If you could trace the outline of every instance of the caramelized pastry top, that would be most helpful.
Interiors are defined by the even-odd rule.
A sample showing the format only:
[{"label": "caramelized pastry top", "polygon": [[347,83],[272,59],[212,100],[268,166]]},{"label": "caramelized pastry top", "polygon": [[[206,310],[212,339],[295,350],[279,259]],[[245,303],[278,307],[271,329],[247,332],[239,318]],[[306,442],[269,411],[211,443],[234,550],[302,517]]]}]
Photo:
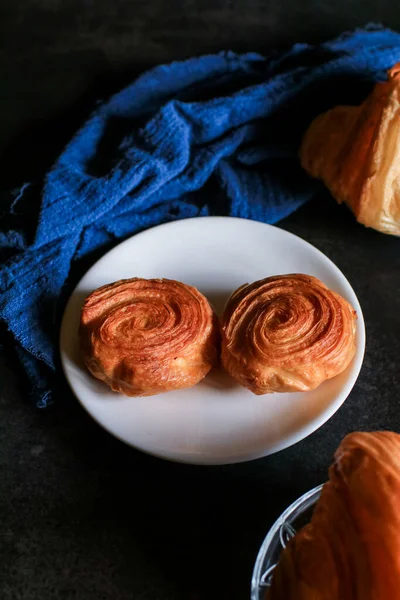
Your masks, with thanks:
[{"label": "caramelized pastry top", "polygon": [[95,290],[86,300],[82,309],[80,333],[82,353],[88,368],[95,376],[104,381],[114,390],[129,395],[148,395],[192,385],[202,379],[217,360],[217,325],[215,315],[208,301],[197,289],[179,282],[165,279],[145,279],[136,278],[114,282]]},{"label": "caramelized pastry top", "polygon": [[305,391],[315,388],[323,381],[340,373],[347,367],[355,352],[355,312],[345,300],[314,277],[300,274],[270,277],[239,288],[229,299],[222,319],[222,359],[225,367],[237,381],[257,394],[279,391]]}]

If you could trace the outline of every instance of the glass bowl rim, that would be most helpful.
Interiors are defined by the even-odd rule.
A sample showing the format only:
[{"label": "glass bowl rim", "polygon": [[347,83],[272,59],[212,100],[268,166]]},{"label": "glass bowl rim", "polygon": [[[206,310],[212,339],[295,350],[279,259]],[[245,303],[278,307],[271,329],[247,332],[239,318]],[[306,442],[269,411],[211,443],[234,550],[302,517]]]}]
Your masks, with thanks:
[{"label": "glass bowl rim", "polygon": [[285,510],[277,519],[271,527],[263,541],[257,555],[253,571],[251,582],[251,600],[258,600],[259,587],[262,574],[261,571],[265,556],[270,545],[273,539],[281,527],[290,516],[299,511],[300,507],[305,511],[316,500],[318,499],[325,483],[323,483],[306,492],[285,509]]}]

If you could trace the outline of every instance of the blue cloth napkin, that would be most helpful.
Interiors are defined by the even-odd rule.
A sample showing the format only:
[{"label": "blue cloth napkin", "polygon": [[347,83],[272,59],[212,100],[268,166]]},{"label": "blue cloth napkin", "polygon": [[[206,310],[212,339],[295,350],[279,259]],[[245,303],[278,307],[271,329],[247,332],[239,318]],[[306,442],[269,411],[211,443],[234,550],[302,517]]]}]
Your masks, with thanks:
[{"label": "blue cloth napkin", "polygon": [[303,174],[298,162],[297,152],[302,133],[315,115],[338,103],[354,103],[362,100],[374,82],[385,78],[387,69],[400,60],[400,35],[379,26],[371,26],[318,46],[298,44],[286,53],[265,57],[255,54],[222,53],[156,67],[99,107],[72,139],[45,178],[40,191],[28,183],[14,194],[2,196],[0,207],[0,319],[5,325],[3,349],[12,344],[30,380],[36,405],[42,409],[52,402],[51,390],[55,380],[60,297],[71,272],[84,257],[147,227],[171,220],[213,214],[225,214],[275,223],[299,207],[314,194],[318,184]]}]

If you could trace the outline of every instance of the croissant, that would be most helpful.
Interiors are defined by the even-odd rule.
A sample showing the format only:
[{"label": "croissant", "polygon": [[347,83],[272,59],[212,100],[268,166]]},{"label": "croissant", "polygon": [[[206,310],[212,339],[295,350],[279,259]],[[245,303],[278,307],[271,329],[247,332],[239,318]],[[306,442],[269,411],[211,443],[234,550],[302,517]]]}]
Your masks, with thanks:
[{"label": "croissant", "polygon": [[322,180],[339,203],[344,202],[349,206],[360,223],[388,234],[400,236],[400,146],[398,142],[400,133],[400,63],[390,69],[388,81],[377,84],[369,97],[359,106],[338,106],[319,116],[314,120],[304,136],[300,151],[300,157],[303,168],[311,175]]},{"label": "croissant", "polygon": [[315,277],[300,274],[270,277],[242,287],[235,291],[229,299],[222,318],[222,363],[230,375],[240,384],[258,395],[274,392],[311,391],[324,381],[337,375],[347,368],[355,353],[355,330],[356,314],[348,302],[327,287]]},{"label": "croissant", "polygon": [[271,586],[267,592],[266,600],[397,600],[400,596],[400,435],[390,432],[353,433],[345,437],[336,452],[334,462],[329,471],[329,481],[325,485],[310,522],[294,536],[286,547],[274,572]]},{"label": "croissant", "polygon": [[173,280],[133,278],[119,281],[97,289],[86,298],[81,312],[80,333],[81,352],[88,370],[97,378],[109,385],[113,390],[129,396],[148,396],[167,391],[192,386],[200,381],[218,361],[218,342],[219,330],[216,316],[207,299],[195,288]]}]

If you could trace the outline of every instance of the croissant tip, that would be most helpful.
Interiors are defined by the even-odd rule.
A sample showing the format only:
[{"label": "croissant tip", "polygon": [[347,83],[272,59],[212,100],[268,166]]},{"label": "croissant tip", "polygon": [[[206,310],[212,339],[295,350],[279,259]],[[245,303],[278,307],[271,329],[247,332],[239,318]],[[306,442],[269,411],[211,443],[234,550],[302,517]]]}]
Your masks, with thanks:
[{"label": "croissant tip", "polygon": [[399,178],[399,145],[393,141],[398,137],[400,127],[398,117],[400,97],[400,61],[387,70],[387,82],[379,82],[369,96],[358,106],[337,106],[318,116],[312,121],[303,137],[300,149],[300,162],[304,170],[315,178],[322,180],[338,203],[345,202],[353,212],[358,222],[386,234],[400,236],[400,201],[396,190]]},{"label": "croissant tip", "polygon": [[400,75],[400,62],[399,62],[395,64],[388,72],[389,79],[397,79]]}]

